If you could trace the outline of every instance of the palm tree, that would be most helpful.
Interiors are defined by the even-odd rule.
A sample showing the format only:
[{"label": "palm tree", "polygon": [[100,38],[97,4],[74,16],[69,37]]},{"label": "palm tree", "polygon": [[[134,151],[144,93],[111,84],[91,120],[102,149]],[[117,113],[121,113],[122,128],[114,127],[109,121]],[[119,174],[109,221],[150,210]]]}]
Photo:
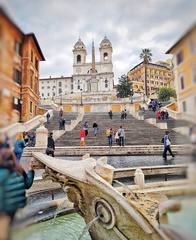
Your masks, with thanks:
[{"label": "palm tree", "polygon": [[140,59],[143,59],[144,66],[145,72],[144,88],[145,92],[144,92],[147,98],[148,96],[147,81],[147,67],[148,63],[153,59],[151,59],[152,55],[151,50],[147,48],[143,48],[145,49],[142,49],[142,51],[140,55]]}]

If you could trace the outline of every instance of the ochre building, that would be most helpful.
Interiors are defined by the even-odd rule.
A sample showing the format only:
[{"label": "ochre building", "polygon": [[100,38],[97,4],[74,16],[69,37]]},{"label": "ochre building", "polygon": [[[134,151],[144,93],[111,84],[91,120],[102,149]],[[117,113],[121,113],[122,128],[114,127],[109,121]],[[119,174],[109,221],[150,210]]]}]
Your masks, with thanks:
[{"label": "ochre building", "polygon": [[[147,88],[148,96],[154,94],[158,91],[160,87],[173,85],[172,84],[173,80],[173,75],[171,66],[169,62],[160,62],[156,63],[148,63],[146,66],[147,70],[146,68],[147,77],[146,75],[147,84]],[[144,93],[145,85],[145,69],[143,61],[130,70],[128,73],[128,78],[131,83],[132,83],[134,92],[137,93]]]},{"label": "ochre building", "polygon": [[182,113],[182,117],[190,119],[196,119],[196,25],[194,25],[165,53],[169,54],[173,54],[174,73],[175,79],[175,86],[177,95],[178,111]]},{"label": "ochre building", "polygon": [[32,118],[36,115],[37,111],[37,107],[39,102],[39,62],[45,60],[37,40],[34,33],[24,34],[21,29],[17,26],[15,24],[5,12],[4,10],[0,8],[0,78],[0,127],[6,126],[14,122],[21,121],[26,121]]}]

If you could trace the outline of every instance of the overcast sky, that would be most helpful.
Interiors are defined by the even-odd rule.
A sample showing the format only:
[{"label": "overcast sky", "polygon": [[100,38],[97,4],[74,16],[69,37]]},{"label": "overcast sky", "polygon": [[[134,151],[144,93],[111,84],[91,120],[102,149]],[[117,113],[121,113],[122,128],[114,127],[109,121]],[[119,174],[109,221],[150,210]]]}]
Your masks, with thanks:
[{"label": "overcast sky", "polygon": [[86,45],[88,54],[87,59],[89,62],[91,58],[91,43],[93,38],[97,49],[96,54],[96,60],[99,61],[99,53],[98,49],[100,42],[106,34],[112,43],[113,47],[113,60],[115,79],[115,83],[121,74],[127,73],[133,66],[140,62],[139,55],[142,48],[151,48],[153,55],[153,61],[162,60],[166,59],[170,56],[164,54],[169,47],[181,36],[184,31],[192,25],[195,20],[196,12],[196,0],[3,0],[3,6],[19,27],[26,33],[31,32],[35,33],[45,57],[46,61],[41,64],[40,77],[57,76],[70,76],[72,72],[73,57],[72,52],[73,46],[80,36]]}]

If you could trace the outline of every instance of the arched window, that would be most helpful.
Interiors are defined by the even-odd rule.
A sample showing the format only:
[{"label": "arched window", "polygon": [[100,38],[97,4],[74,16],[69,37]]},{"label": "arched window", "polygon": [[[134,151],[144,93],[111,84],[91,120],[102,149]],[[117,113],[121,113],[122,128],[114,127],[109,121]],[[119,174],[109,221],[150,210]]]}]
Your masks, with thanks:
[{"label": "arched window", "polygon": [[105,61],[109,60],[108,59],[108,53],[106,51],[103,56]]},{"label": "arched window", "polygon": [[81,63],[81,55],[77,55],[77,63]]}]

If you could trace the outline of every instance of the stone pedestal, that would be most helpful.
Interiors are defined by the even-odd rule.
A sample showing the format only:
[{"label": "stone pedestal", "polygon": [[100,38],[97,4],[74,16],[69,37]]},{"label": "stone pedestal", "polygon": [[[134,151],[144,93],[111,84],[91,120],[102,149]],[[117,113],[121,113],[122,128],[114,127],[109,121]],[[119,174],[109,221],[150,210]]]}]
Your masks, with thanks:
[{"label": "stone pedestal", "polygon": [[189,165],[187,171],[187,176],[188,180],[193,181],[191,182],[196,182],[196,164],[193,163]]},{"label": "stone pedestal", "polygon": [[143,189],[145,184],[144,175],[141,169],[139,168],[137,168],[134,175],[135,175],[134,180],[135,184],[139,186],[140,189]]},{"label": "stone pedestal", "polygon": [[46,148],[47,146],[48,131],[43,124],[44,124],[44,121],[43,120],[39,121],[41,122],[41,126],[40,127],[36,129],[36,142],[35,147],[42,147]]}]

